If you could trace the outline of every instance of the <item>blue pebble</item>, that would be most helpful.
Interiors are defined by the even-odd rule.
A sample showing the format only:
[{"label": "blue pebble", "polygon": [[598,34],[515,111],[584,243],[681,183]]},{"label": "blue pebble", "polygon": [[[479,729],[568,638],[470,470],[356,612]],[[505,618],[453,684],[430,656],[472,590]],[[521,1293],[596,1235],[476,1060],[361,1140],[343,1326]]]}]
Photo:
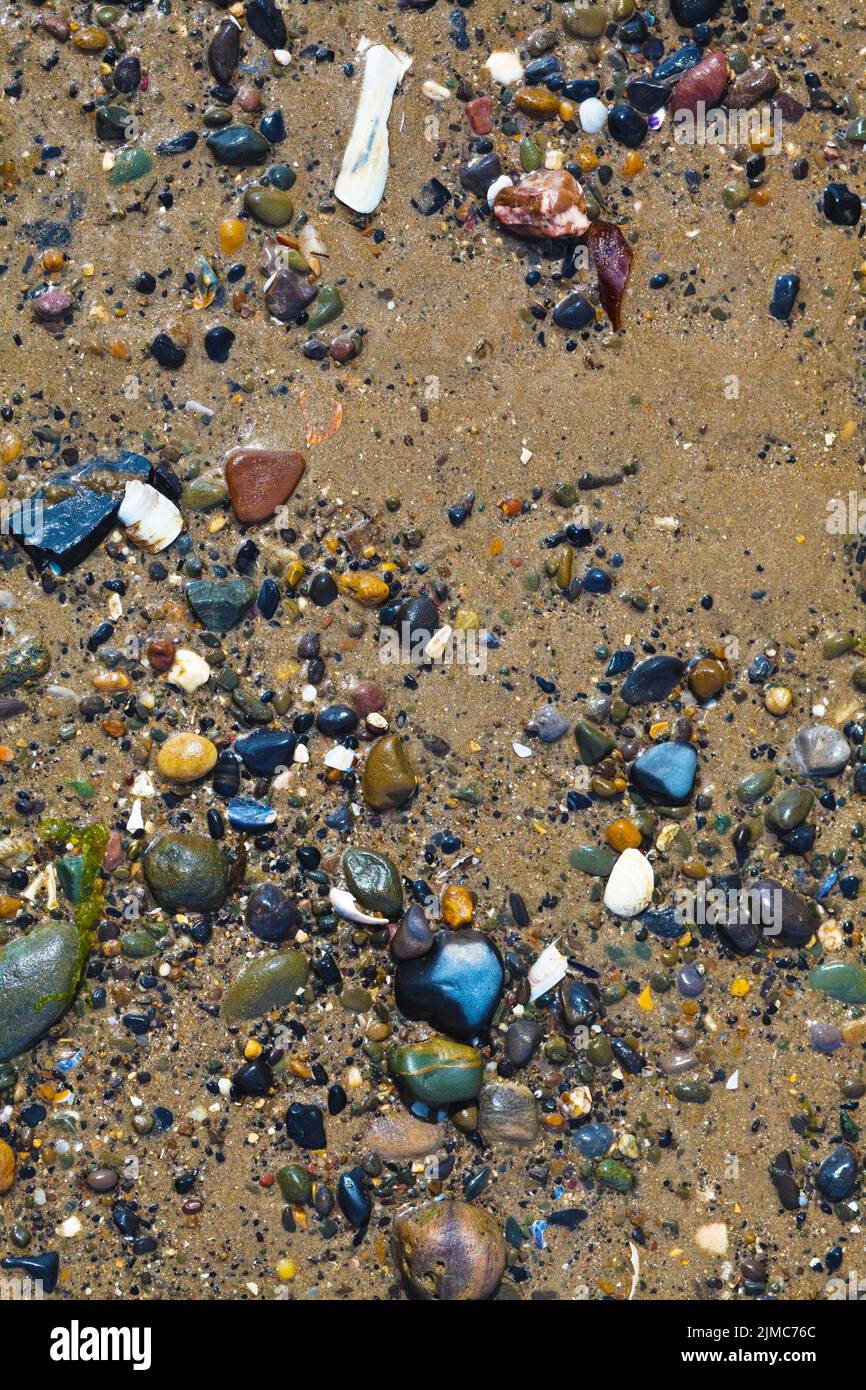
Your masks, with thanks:
[{"label": "blue pebble", "polygon": [[613,1141],[614,1135],[612,1128],[604,1122],[591,1122],[582,1126],[574,1133],[573,1140],[574,1145],[583,1157],[590,1158],[601,1158],[608,1152]]},{"label": "blue pebble", "polygon": [[630,775],[631,781],[640,791],[664,804],[681,805],[688,801],[694,785],[697,767],[697,753],[691,745],[674,741],[670,741],[650,747],[640,754],[631,766]]},{"label": "blue pebble", "polygon": [[239,796],[231,799],[226,806],[229,823],[236,829],[251,830],[259,830],[275,824],[277,817],[277,812],[273,807],[252,798]]}]

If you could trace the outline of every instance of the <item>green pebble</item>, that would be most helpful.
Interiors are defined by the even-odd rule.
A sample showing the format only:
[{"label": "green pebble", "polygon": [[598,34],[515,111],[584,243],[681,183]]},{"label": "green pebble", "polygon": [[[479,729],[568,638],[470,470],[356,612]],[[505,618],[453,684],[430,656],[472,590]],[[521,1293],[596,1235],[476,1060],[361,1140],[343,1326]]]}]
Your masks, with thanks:
[{"label": "green pebble", "polygon": [[614,1158],[603,1158],[595,1166],[595,1178],[604,1185],[622,1194],[630,1193],[634,1185],[634,1178],[633,1174],[626,1164]]},{"label": "green pebble", "polygon": [[841,1002],[851,1004],[866,1004],[866,968],[860,963],[855,961],[831,960],[818,965],[809,975],[808,980],[810,986]]},{"label": "green pebble", "polygon": [[339,290],[334,287],[325,286],[319,291],[314,308],[310,315],[309,320],[306,326],[309,331],[314,331],[326,325],[338,317],[343,312],[344,304]]},{"label": "green pebble", "polygon": [[569,862],[571,866],[587,874],[600,877],[608,877],[611,872],[618,857],[612,849],[604,846],[580,846],[569,854]]},{"label": "green pebble", "polygon": [[256,960],[242,969],[226,994],[223,1009],[224,1016],[229,1020],[251,1019],[289,1004],[306,982],[309,962],[303,952],[296,948],[272,953]]},{"label": "green pebble", "polygon": [[388,1066],[391,1073],[415,1099],[429,1105],[438,1105],[474,1099],[479,1095],[483,1069],[481,1054],[474,1048],[441,1036],[434,1035],[425,1041],[394,1048],[388,1056]]},{"label": "green pebble", "polygon": [[109,185],[114,186],[121,186],[135,181],[145,176],[151,172],[153,165],[152,157],[143,149],[134,147],[121,150],[109,174]]}]

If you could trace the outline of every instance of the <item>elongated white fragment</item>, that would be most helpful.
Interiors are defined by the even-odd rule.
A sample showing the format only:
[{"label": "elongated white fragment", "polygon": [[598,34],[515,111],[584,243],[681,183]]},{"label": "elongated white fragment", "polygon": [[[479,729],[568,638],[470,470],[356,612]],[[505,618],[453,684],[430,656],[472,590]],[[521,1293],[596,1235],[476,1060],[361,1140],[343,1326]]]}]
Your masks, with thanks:
[{"label": "elongated white fragment", "polygon": [[353,127],[335,187],[336,196],[346,205],[358,213],[369,214],[378,206],[384,193],[389,163],[388,120],[395,89],[413,61],[407,55],[378,44],[368,48],[364,60],[364,72],[360,96]]}]

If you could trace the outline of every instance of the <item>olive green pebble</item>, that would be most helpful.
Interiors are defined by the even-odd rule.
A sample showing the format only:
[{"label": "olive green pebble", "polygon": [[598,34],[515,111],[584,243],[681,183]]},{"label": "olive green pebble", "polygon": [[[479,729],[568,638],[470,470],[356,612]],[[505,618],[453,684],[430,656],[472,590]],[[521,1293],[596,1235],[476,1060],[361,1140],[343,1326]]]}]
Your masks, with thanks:
[{"label": "olive green pebble", "polygon": [[308,331],[314,331],[326,325],[338,317],[343,312],[344,304],[339,290],[331,286],[323,286],[318,295],[307,324]]},{"label": "olive green pebble", "polygon": [[121,950],[123,955],[133,958],[144,958],[154,954],[157,949],[157,943],[152,935],[147,930],[135,930],[123,934],[120,939]]},{"label": "olive green pebble", "polygon": [[609,16],[605,7],[596,4],[568,3],[562,6],[560,16],[563,27],[570,37],[588,40],[594,40],[600,38],[606,28]]},{"label": "olive green pebble", "polygon": [[297,948],[273,953],[255,960],[244,968],[227,991],[223,1006],[224,1016],[229,1019],[251,1019],[289,1004],[306,982],[308,971],[307,957]]},{"label": "olive green pebble", "polygon": [[282,227],[291,221],[294,211],[293,201],[284,191],[273,187],[254,185],[246,190],[244,197],[244,207],[255,220],[267,226]]},{"label": "olive green pebble", "polygon": [[297,1164],[286,1164],[279,1169],[276,1176],[283,1198],[292,1205],[303,1205],[311,1201],[313,1190],[313,1183],[310,1175],[305,1168]]},{"label": "olive green pebble", "polygon": [[622,1194],[630,1193],[634,1185],[634,1178],[633,1174],[626,1164],[614,1158],[604,1158],[599,1161],[594,1170],[596,1179],[604,1185]]},{"label": "olive green pebble", "polygon": [[775,779],[775,774],[770,768],[747,776],[737,785],[737,798],[746,805],[752,805],[765,795],[772,785]]},{"label": "olive green pebble", "polygon": [[181,504],[184,509],[189,510],[206,512],[228,500],[228,489],[224,479],[210,476],[203,475],[188,483],[184,488],[181,499]]},{"label": "olive green pebble", "polygon": [[109,184],[113,186],[121,186],[135,181],[145,176],[151,172],[153,165],[152,157],[145,151],[139,148],[129,148],[120,151],[114,164],[109,174]]},{"label": "olive green pebble", "polygon": [[704,1104],[709,1101],[711,1093],[710,1088],[707,1084],[697,1081],[681,1081],[674,1086],[673,1093],[677,1099],[683,1103]]},{"label": "olive green pebble", "polygon": [[617,858],[616,853],[611,849],[604,846],[581,846],[569,853],[569,862],[572,867],[590,875],[607,878],[612,871]]}]

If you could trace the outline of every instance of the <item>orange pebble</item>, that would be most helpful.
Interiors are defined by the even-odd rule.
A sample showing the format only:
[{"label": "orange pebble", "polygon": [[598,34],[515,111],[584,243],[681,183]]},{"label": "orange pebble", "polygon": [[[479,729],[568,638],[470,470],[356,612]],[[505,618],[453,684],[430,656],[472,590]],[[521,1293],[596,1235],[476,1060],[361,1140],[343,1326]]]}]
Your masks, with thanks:
[{"label": "orange pebble", "polygon": [[508,517],[513,517],[520,514],[522,507],[520,498],[511,497],[503,500],[500,505],[503,514]]},{"label": "orange pebble", "polygon": [[642,157],[635,151],[631,151],[623,158],[622,169],[623,176],[629,177],[639,172],[644,167]]},{"label": "orange pebble", "polygon": [[219,236],[221,249],[224,255],[232,255],[240,249],[245,239],[245,224],[238,218],[226,218],[219,224]]},{"label": "orange pebble", "polygon": [[605,836],[610,846],[620,852],[628,848],[639,848],[643,838],[641,832],[636,824],[627,818],[623,817],[618,817],[608,825],[605,831]]},{"label": "orange pebble", "polygon": [[5,919],[14,917],[23,905],[22,900],[14,897],[6,896],[0,896],[0,917]]},{"label": "orange pebble", "polygon": [[443,920],[451,928],[458,928],[468,926],[473,919],[475,907],[475,896],[469,889],[458,885],[449,885],[443,892],[440,903]]},{"label": "orange pebble", "polygon": [[129,690],[132,685],[131,678],[122,671],[105,671],[100,673],[92,679],[92,685],[95,690],[101,693],[110,693]]}]

